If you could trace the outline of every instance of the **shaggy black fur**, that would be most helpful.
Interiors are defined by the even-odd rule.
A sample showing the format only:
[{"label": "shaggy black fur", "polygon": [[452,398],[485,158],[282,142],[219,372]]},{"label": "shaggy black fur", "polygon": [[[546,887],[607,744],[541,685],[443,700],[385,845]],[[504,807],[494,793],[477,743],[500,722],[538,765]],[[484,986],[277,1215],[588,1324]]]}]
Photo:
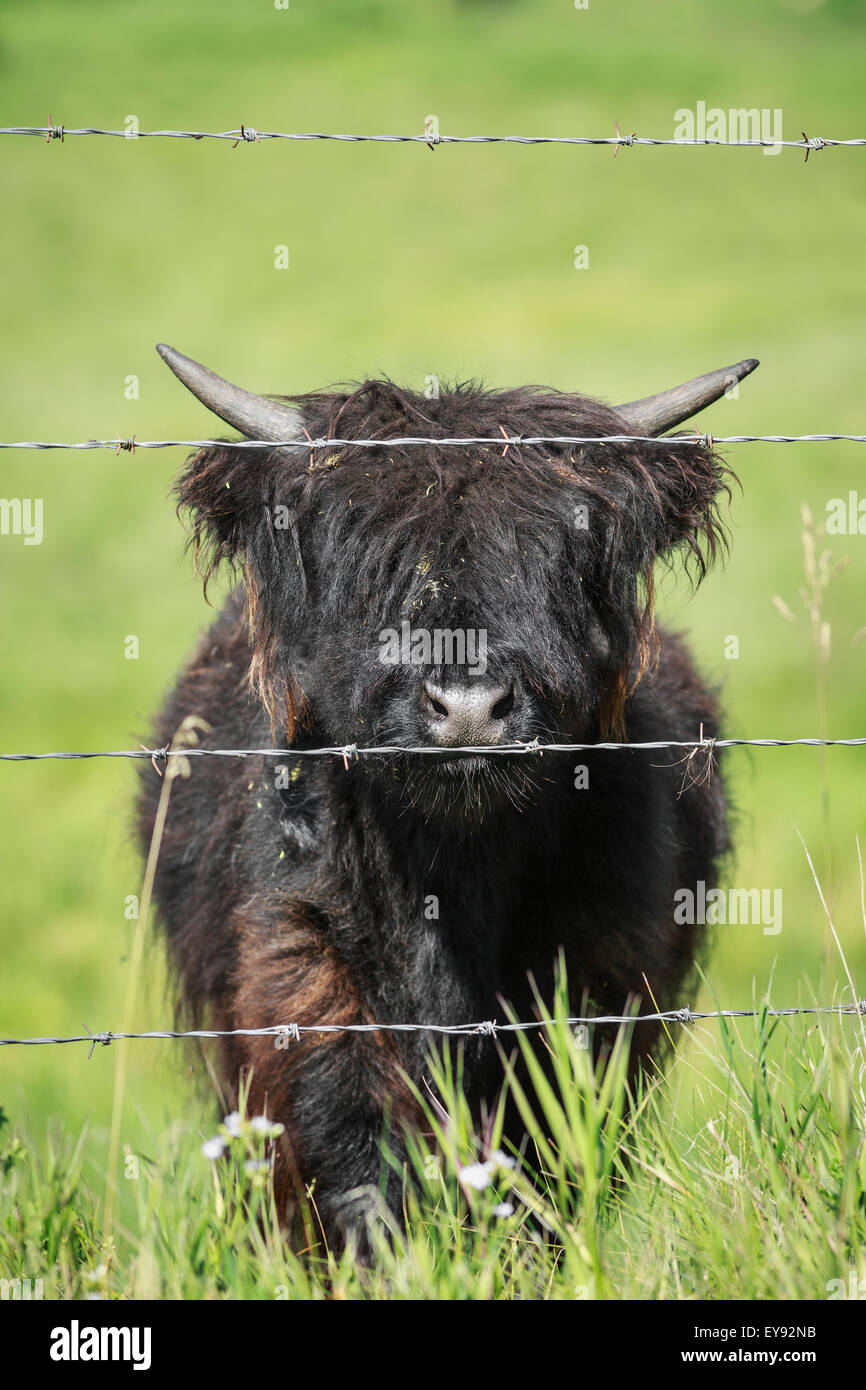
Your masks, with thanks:
[{"label": "shaggy black fur", "polygon": [[[178,488],[208,573],[223,560],[238,565],[243,579],[167,701],[154,740],[167,744],[186,715],[201,715],[212,728],[204,742],[213,747],[297,746],[432,742],[420,688],[429,670],[379,660],[379,630],[400,627],[487,629],[490,679],[513,692],[502,740],[566,741],[686,739],[718,733],[718,709],[676,637],[656,632],[652,616],[652,567],[683,546],[701,576],[723,541],[716,508],[726,473],[712,452],[681,444],[461,449],[388,446],[397,435],[603,435],[627,432],[617,413],[589,399],[526,388],[497,394],[459,385],[432,402],[381,380],[347,393],[296,397],[311,436],[382,437],[382,450],[295,451],[210,449],[190,459]],[[674,924],[674,890],[714,880],[727,843],[725,794],[719,776],[686,786],[676,755],[619,752],[525,758],[367,759],[346,771],[339,759],[293,760],[289,750],[282,774],[269,761],[197,760],[190,781],[176,781],[155,885],[160,911],[190,1013],[223,1028],[281,1023],[503,1020],[503,999],[525,1018],[535,1012],[529,977],[550,1000],[555,958],[563,952],[573,1005],[618,1013],[651,993],[662,1009],[679,1005],[700,944],[701,928]],[[252,1073],[251,1105],[287,1125],[277,1176],[281,1201],[315,1178],[318,1211],[331,1235],[354,1210],[350,1192],[379,1182],[384,1116],[390,1115],[393,1143],[417,1115],[402,1072],[422,1082],[427,1041],[422,1034],[324,1036],[276,1050],[271,1039],[234,1039],[223,1046],[223,1084],[236,1094],[239,1072]],[[495,1044],[483,1038],[465,1048],[465,1084],[473,1105],[493,1104],[502,1077]],[[149,841],[160,785],[147,764],[139,809],[142,840]],[[633,1068],[659,1053],[658,1029],[644,1024],[633,1033]],[[432,673],[444,685],[473,677],[441,668]],[[575,764],[588,767],[589,787],[575,789]],[[424,914],[431,894],[439,900],[438,920]]]}]

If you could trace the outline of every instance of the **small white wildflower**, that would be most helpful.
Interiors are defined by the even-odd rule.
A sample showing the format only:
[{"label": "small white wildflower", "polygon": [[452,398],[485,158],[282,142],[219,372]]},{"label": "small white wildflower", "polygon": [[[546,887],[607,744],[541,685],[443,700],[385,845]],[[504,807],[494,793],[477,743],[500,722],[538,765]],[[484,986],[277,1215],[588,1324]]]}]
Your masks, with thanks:
[{"label": "small white wildflower", "polygon": [[501,1218],[506,1218],[513,1215],[515,1209],[513,1204],[509,1202],[502,1202],[493,1209],[493,1216]]},{"label": "small white wildflower", "polygon": [[250,1122],[252,1129],[258,1133],[268,1138],[274,1138],[284,1132],[284,1125],[278,1122],[274,1122],[265,1116],[256,1116]]},{"label": "small white wildflower", "polygon": [[458,1169],[458,1178],[462,1185],[480,1191],[485,1189],[491,1182],[490,1170],[487,1164],[475,1163]]},{"label": "small white wildflower", "polygon": [[226,1146],[226,1142],[223,1138],[218,1136],[204,1142],[201,1146],[201,1151],[204,1156],[211,1160],[219,1159],[222,1155]]},{"label": "small white wildflower", "polygon": [[89,1283],[97,1283],[105,1279],[108,1273],[108,1268],[106,1264],[101,1264],[92,1270],[85,1270],[82,1277]]},{"label": "small white wildflower", "polygon": [[225,1117],[223,1123],[231,1136],[236,1137],[240,1136],[242,1123],[240,1113],[235,1111]]},{"label": "small white wildflower", "polygon": [[255,1174],[261,1172],[267,1172],[271,1166],[267,1160],[249,1159],[244,1162],[244,1171],[248,1174]]},{"label": "small white wildflower", "polygon": [[515,1159],[500,1150],[496,1150],[492,1155],[489,1164],[492,1165],[492,1170],[499,1169],[513,1169],[517,1166]]}]

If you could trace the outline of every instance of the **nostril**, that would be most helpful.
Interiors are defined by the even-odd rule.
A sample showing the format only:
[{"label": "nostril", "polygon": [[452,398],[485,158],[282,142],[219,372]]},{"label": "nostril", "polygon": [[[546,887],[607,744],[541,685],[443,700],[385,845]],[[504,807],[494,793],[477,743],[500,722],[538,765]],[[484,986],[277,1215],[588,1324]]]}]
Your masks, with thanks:
[{"label": "nostril", "polygon": [[493,706],[491,710],[491,717],[496,720],[503,720],[509,716],[513,711],[515,706],[515,691],[513,685],[505,695],[500,698]]},{"label": "nostril", "polygon": [[437,688],[425,683],[423,687],[422,701],[430,712],[434,713],[438,718],[443,718],[449,716],[449,709],[447,705],[443,700],[440,693]]}]

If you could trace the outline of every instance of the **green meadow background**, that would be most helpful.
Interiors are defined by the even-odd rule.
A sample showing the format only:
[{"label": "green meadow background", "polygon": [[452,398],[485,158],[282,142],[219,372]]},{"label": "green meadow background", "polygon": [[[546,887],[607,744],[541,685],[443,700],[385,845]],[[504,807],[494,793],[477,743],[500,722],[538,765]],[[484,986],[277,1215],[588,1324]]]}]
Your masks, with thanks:
[{"label": "green meadow background", "polygon": [[[533,381],[622,401],[752,355],[761,370],[700,419],[715,434],[866,430],[863,251],[866,228],[866,148],[814,152],[695,148],[477,147],[208,142],[0,136],[3,439],[208,437],[217,427],[155,356],[161,339],[260,392],[295,391],[382,373],[419,388],[429,373],[505,386]],[[142,127],[419,133],[431,113],[444,133],[613,134],[673,135],[675,110],[696,105],[782,108],[784,137],[863,135],[863,10],[852,0],[703,3],[569,1],[295,0],[283,11],[267,1],[6,2],[0,22],[0,124],[121,127],[134,114]],[[0,536],[0,743],[3,751],[134,748],[201,626],[210,620],[169,495],[182,450],[136,453],[2,452],[0,494],[44,499],[44,543]],[[127,761],[0,765],[0,1035],[26,1036],[120,1027],[133,925],[123,913],[142,876],[129,833],[135,768]],[[731,505],[732,555],[691,600],[686,586],[663,581],[664,616],[688,634],[705,673],[722,686],[731,736],[811,736],[821,729],[815,643],[803,603],[802,504],[821,522],[830,498],[866,493],[866,449],[839,444],[730,447],[727,458],[743,482]],[[842,972],[797,832],[803,835],[831,900],[835,924],[855,975],[866,967],[856,836],[863,836],[865,749],[828,751],[825,781],[814,749],[739,750],[727,758],[739,829],[730,885],[783,889],[783,929],[720,928],[709,974],[720,1003],[746,1008],[771,985],[778,1005],[831,998]],[[39,1136],[53,1115],[75,1134],[89,1120],[88,1171],[103,1173],[116,1049],[0,1049],[0,1105]],[[833,649],[826,670],[826,731],[833,736],[865,735],[866,535],[817,539],[844,568],[822,601]],[[122,1141],[137,1151],[191,1110],[190,1056],[174,1043],[133,1043]],[[151,951],[136,1019],[141,1027],[170,1026],[172,1014],[158,951]],[[277,246],[290,247],[290,269],[274,269]],[[575,246],[589,247],[589,269],[574,269]],[[140,659],[124,659],[127,636],[139,637]],[[139,378],[138,400],[124,397],[129,375]]]}]

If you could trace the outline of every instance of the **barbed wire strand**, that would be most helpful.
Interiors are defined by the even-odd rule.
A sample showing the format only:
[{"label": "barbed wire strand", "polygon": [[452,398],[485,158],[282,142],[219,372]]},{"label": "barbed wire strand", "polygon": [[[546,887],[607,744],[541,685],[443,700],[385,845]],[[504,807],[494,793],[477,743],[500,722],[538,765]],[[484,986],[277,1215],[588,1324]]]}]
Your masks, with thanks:
[{"label": "barbed wire strand", "polygon": [[701,433],[663,436],[621,435],[591,436],[532,436],[510,435],[463,437],[402,436],[376,439],[326,438],[273,441],[244,439],[240,440],[196,439],[140,440],[134,438],[94,439],[74,442],[25,440],[19,441],[0,441],[0,450],[110,450],[133,453],[140,449],[186,448],[289,449],[301,451],[352,447],[370,449],[410,446],[469,447],[494,445],[500,447],[550,445],[573,446],[633,443],[661,445],[681,444],[712,448],[716,444],[771,443],[787,444],[844,441],[866,443],[866,434],[834,433],[745,435],[719,435]]},{"label": "barbed wire strand", "polygon": [[47,126],[16,126],[0,127],[0,135],[24,135],[40,137],[47,142],[64,141],[67,136],[104,136],[129,140],[158,138],[231,141],[234,145],[274,140],[293,141],[330,141],[348,143],[424,144],[431,148],[449,144],[489,144],[603,146],[706,146],[772,148],[786,147],[804,149],[807,154],[829,147],[856,147],[866,145],[866,138],[808,137],[803,131],[801,140],[781,140],[743,138],[683,137],[663,138],[639,136],[635,133],[609,136],[448,135],[432,129],[421,135],[262,131],[247,125],[231,131],[142,130],[131,127],[122,130],[92,127],[69,127],[51,122]]},{"label": "barbed wire strand", "polygon": [[848,738],[712,738],[632,742],[542,743],[536,740],[498,745],[472,745],[451,747],[386,745],[360,746],[354,744],[310,748],[298,747],[233,749],[159,747],[122,750],[69,751],[0,753],[0,761],[21,762],[46,760],[129,759],[146,759],[163,764],[170,758],[220,757],[242,759],[253,757],[291,759],[309,757],[340,757],[345,764],[369,756],[429,755],[439,758],[458,755],[519,756],[541,755],[545,752],[658,751],[681,749],[712,751],[729,747],[859,747],[866,746],[866,736]]},{"label": "barbed wire strand", "polygon": [[[79,1035],[23,1038],[0,1038],[0,1046],[27,1046],[60,1045],[83,1042],[90,1044],[90,1056],[97,1044],[107,1046],[114,1041],[141,1040],[213,1039],[238,1036],[283,1038],[298,1042],[303,1035],[356,1034],[381,1032],[396,1033],[430,1033],[446,1036],[485,1036],[494,1038],[500,1034],[537,1030],[557,1026],[557,1020],[547,1019],[502,1023],[492,1020],[463,1024],[446,1025],[431,1023],[369,1023],[347,1024],[321,1023],[299,1025],[295,1022],[260,1027],[231,1029],[157,1030],[142,1032],[87,1031]],[[772,1008],[768,1006],[750,1010],[726,1009],[711,1011],[694,1011],[689,1007],[647,1014],[580,1016],[566,1018],[560,1022],[571,1028],[596,1025],[619,1025],[652,1022],[689,1024],[709,1020],[817,1015],[866,1016],[866,998],[855,1003],[806,1007]]]}]

